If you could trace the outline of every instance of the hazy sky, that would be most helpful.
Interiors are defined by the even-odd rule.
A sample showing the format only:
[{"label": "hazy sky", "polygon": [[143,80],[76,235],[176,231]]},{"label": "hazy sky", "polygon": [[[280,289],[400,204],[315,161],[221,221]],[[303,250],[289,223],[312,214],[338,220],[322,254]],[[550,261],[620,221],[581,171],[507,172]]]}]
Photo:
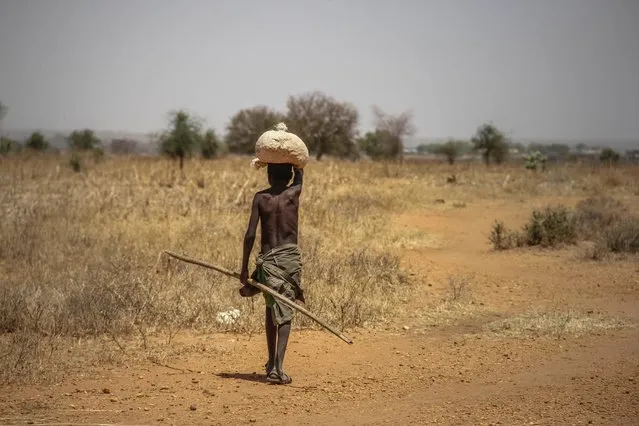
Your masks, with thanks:
[{"label": "hazy sky", "polygon": [[11,107],[2,125],[5,129],[36,128],[63,130],[88,127],[98,130],[154,131],[165,127],[167,111],[183,107],[203,117],[208,125],[222,132],[231,115],[242,108],[262,104],[284,110],[287,95],[319,89],[341,100],[350,101],[359,109],[362,130],[371,126],[370,106],[377,104],[392,114],[412,109],[419,137],[469,137],[480,123],[491,120],[514,137],[559,138],[639,138],[639,0],[344,0],[340,1],[226,0],[0,0],[0,101]]}]

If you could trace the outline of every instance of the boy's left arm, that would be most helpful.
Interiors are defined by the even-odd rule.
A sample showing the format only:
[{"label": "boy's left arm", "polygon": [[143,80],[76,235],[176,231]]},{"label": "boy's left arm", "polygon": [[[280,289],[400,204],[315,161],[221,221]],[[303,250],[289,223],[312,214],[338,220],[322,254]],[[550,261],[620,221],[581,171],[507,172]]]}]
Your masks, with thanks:
[{"label": "boy's left arm", "polygon": [[303,169],[295,167],[293,167],[294,174],[293,183],[292,181],[291,187],[296,189],[297,194],[300,194],[302,190],[303,182],[303,173],[304,175]]},{"label": "boy's left arm", "polygon": [[248,265],[249,259],[254,243],[256,236],[256,232],[259,219],[258,194],[256,194],[253,199],[250,218],[249,221],[243,244],[243,256],[241,266],[240,280],[243,285],[246,285],[249,276],[248,271]]}]

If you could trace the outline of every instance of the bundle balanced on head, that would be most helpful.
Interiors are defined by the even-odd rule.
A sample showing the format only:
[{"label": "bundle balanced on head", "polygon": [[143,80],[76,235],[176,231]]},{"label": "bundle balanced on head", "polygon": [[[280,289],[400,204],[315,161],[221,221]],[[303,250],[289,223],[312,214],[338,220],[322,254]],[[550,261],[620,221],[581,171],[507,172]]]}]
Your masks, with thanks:
[{"label": "bundle balanced on head", "polygon": [[[253,280],[265,285],[290,300],[304,302],[304,295],[301,283],[301,254],[298,244],[298,219],[299,203],[303,181],[303,169],[308,160],[308,150],[302,140],[295,134],[288,132],[285,123],[279,123],[274,129],[264,132],[256,143],[257,158],[250,164],[257,169],[267,167],[268,182],[270,187],[255,194],[252,203],[250,218],[244,240],[240,280],[243,285],[238,292],[244,297],[252,297],[261,292],[248,283],[249,274],[248,269],[249,258],[255,241],[258,222],[261,222],[261,249],[256,261],[255,269],[251,276]],[[293,381],[283,370],[283,363],[290,332],[291,324],[295,312],[291,307],[263,292],[266,304],[265,324],[268,353],[268,360],[265,367],[268,382],[278,384],[288,384]]]}]

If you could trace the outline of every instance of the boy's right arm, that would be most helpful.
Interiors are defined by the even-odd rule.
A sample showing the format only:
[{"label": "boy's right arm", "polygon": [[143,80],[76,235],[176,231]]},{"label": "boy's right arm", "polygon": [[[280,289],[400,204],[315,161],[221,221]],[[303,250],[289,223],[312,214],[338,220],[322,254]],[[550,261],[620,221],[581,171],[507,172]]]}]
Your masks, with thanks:
[{"label": "boy's right arm", "polygon": [[242,284],[246,285],[248,278],[248,267],[249,259],[254,243],[256,236],[256,230],[259,220],[259,198],[257,193],[253,198],[251,212],[247,229],[243,243],[243,255],[241,265],[240,280]]}]

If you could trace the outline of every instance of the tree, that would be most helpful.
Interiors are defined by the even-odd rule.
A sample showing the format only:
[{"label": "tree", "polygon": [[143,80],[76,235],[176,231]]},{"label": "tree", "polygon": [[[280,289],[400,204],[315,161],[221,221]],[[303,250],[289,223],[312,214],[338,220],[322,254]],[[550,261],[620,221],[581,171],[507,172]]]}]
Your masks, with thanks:
[{"label": "tree", "polygon": [[214,158],[217,156],[219,149],[219,143],[217,135],[213,129],[209,129],[203,134],[201,141],[201,154],[203,158],[208,159]]},{"label": "tree", "polygon": [[38,132],[33,132],[30,136],[25,143],[25,147],[32,150],[38,151],[42,151],[48,149],[49,145],[48,141],[47,141],[42,133]]},{"label": "tree", "polygon": [[404,141],[405,137],[412,136],[416,130],[413,121],[413,117],[411,112],[407,111],[395,116],[385,113],[382,109],[377,106],[373,106],[372,110],[374,118],[374,125],[376,130],[387,136],[385,143],[388,145],[388,150],[390,158],[399,158],[401,164],[403,162]]},{"label": "tree", "polygon": [[435,152],[446,157],[447,161],[450,165],[454,164],[456,160],[462,153],[466,144],[462,141],[449,140],[449,141],[439,146]]},{"label": "tree", "polygon": [[225,141],[229,151],[238,154],[251,154],[255,152],[255,145],[258,139],[265,131],[273,129],[276,124],[284,120],[284,115],[264,105],[260,105],[249,108],[242,109],[233,116],[226,127]]},{"label": "tree", "polygon": [[72,151],[86,151],[91,150],[99,146],[101,143],[100,139],[96,136],[93,130],[87,129],[82,130],[76,130],[71,133],[67,138],[68,143]]},{"label": "tree", "polygon": [[8,137],[0,136],[0,155],[7,155],[11,153],[19,152],[21,149],[21,145],[14,140]]},{"label": "tree", "polygon": [[605,148],[601,151],[600,156],[600,161],[606,163],[610,165],[618,163],[620,156],[614,149],[610,148]]},{"label": "tree", "polygon": [[383,131],[377,130],[373,132],[368,132],[362,137],[358,139],[358,145],[361,151],[374,160],[386,159],[391,156],[387,142],[391,137]]},{"label": "tree", "polygon": [[318,161],[325,155],[332,155],[343,158],[348,157],[354,157],[357,153],[357,128],[359,117],[357,109],[351,104],[347,102],[340,102],[330,96],[318,91],[313,91],[289,97],[287,101],[288,112],[286,117],[288,128],[302,139],[307,146],[310,154],[314,155]]},{"label": "tree", "polygon": [[489,165],[491,160],[500,165],[506,158],[508,153],[508,144],[504,135],[496,126],[491,123],[485,123],[478,128],[475,134],[471,139],[473,145],[473,150],[481,152],[483,158],[487,165]]},{"label": "tree", "polygon": [[193,150],[199,146],[201,138],[200,133],[200,122],[182,110],[170,113],[170,124],[168,129],[160,135],[160,152],[165,155],[171,158],[178,158],[179,162],[180,170],[183,170],[184,163],[184,159],[192,154]]}]

